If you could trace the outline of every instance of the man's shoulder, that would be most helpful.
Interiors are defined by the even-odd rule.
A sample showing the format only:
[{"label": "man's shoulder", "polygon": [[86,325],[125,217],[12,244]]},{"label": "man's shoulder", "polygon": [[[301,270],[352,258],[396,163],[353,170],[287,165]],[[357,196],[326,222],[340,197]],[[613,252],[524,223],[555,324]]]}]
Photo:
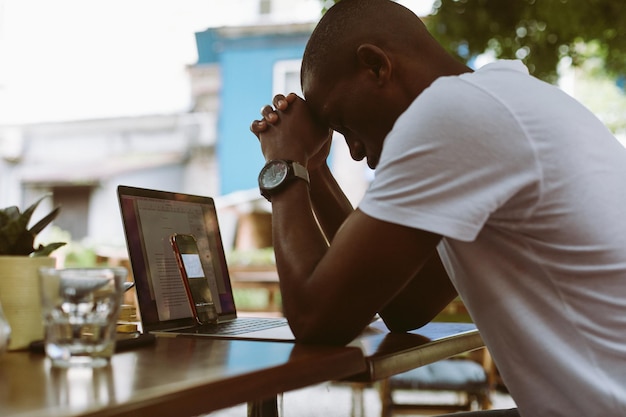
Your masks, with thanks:
[{"label": "man's shoulder", "polygon": [[482,80],[488,79],[494,77],[508,77],[529,76],[529,70],[520,60],[498,60],[484,65],[474,71],[452,76],[443,76],[438,78],[426,91],[431,92],[441,90],[449,87],[458,88],[462,85],[480,84]]},{"label": "man's shoulder", "polygon": [[[407,122],[424,126],[439,122],[449,126],[451,119],[466,121],[468,117],[474,118],[497,114],[505,110],[502,104],[502,100],[506,101],[508,96],[515,93],[517,81],[521,84],[528,84],[530,78],[527,67],[520,61],[506,60],[500,60],[486,65],[475,71],[453,76],[444,76],[437,79],[417,97],[402,116],[398,119],[399,123]],[[424,118],[429,122],[424,125]]]},{"label": "man's shoulder", "polygon": [[473,73],[467,73],[470,74],[476,74],[478,75],[487,73],[493,71],[511,71],[518,74],[529,75],[529,71],[522,61],[518,60],[496,60],[496,61],[488,63],[484,65],[479,68]]}]

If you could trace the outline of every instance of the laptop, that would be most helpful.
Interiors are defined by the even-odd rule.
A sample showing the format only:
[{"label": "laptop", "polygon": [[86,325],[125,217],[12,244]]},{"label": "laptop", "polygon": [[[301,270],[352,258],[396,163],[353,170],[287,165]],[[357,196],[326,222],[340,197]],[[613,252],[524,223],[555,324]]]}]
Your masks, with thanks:
[{"label": "laptop", "polygon": [[[144,333],[148,332],[160,336],[192,336],[234,339],[245,339],[275,341],[295,341],[294,337],[284,318],[238,317],[221,237],[214,200],[209,197],[119,185],[117,191],[124,231],[135,284],[139,312]],[[170,240],[173,234],[194,235],[217,313],[217,323],[200,324],[193,316],[186,290],[180,274]]]}]

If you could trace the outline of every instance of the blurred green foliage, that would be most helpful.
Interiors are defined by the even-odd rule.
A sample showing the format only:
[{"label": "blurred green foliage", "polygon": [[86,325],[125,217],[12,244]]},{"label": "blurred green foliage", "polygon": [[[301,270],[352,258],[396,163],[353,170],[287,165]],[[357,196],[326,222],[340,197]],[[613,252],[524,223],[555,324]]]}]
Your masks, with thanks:
[{"label": "blurred green foliage", "polygon": [[[270,307],[269,294],[267,290],[260,288],[234,288],[233,293],[236,307],[243,311],[266,311]],[[280,292],[275,295],[277,297],[274,301],[277,305],[281,305],[282,299],[281,301]]]},{"label": "blurred green foliage", "polygon": [[453,54],[466,61],[487,51],[491,51],[495,58],[520,59],[528,66],[532,74],[547,81],[554,82],[557,78],[557,66],[562,58],[569,58],[573,66],[580,66],[589,59],[600,59],[603,63],[602,68],[610,75],[614,76],[626,74],[626,2],[618,0],[436,0],[433,13],[426,21],[431,33]]},{"label": "blurred green foliage", "polygon": [[[589,59],[600,59],[603,63],[602,70],[612,77],[626,75],[626,2],[622,0],[436,0],[433,6],[433,14],[424,19],[431,32],[447,50],[466,62],[488,51],[496,58],[509,59],[520,59],[526,64],[533,75],[553,83],[557,78],[557,66],[562,58],[569,58],[573,66],[579,66]],[[340,0],[321,0],[323,11]]]},{"label": "blurred green foliage", "polygon": [[274,251],[272,247],[268,248],[264,248],[247,250],[233,250],[226,253],[227,264],[231,266],[257,267],[264,266],[271,266],[275,265],[275,260]]},{"label": "blurred green foliage", "polygon": [[52,252],[66,244],[65,242],[59,242],[49,243],[45,245],[34,243],[40,233],[58,216],[61,207],[57,207],[36,223],[30,227],[31,218],[36,209],[43,199],[51,196],[49,195],[44,195],[22,212],[17,206],[11,206],[0,209],[0,255],[25,256],[49,256]]}]

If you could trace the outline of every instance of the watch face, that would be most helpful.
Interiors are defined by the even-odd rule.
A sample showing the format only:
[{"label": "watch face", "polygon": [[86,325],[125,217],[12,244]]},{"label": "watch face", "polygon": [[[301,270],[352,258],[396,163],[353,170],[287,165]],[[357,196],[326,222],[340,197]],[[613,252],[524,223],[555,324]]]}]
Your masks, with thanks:
[{"label": "watch face", "polygon": [[266,165],[261,175],[260,182],[262,187],[267,189],[271,189],[281,184],[286,177],[288,173],[288,167],[285,162],[280,160],[275,160],[277,161],[272,161]]}]

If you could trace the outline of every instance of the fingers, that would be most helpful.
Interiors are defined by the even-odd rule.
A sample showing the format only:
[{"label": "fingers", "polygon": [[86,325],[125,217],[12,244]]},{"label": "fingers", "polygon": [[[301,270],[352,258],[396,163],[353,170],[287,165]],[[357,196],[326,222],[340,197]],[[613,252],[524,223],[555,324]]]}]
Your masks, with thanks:
[{"label": "fingers", "polygon": [[266,130],[268,126],[265,120],[254,120],[251,124],[250,129],[258,138],[258,135]]},{"label": "fingers", "polygon": [[274,110],[270,105],[265,105],[261,110],[261,114],[265,120],[269,123],[274,123],[278,121],[278,116]]},{"label": "fingers", "polygon": [[266,105],[262,107],[260,112],[263,118],[260,120],[254,120],[249,129],[257,136],[268,128],[270,124],[274,124],[278,122],[279,118],[276,110],[285,111],[291,103],[293,103],[298,97],[295,93],[291,93],[286,96],[278,94],[274,97],[272,102],[274,107],[270,105]]},{"label": "fingers", "polygon": [[274,107],[278,110],[285,111],[289,106],[289,104],[293,103],[298,97],[295,93],[291,93],[286,96],[285,96],[281,94],[277,94],[273,99],[273,103]]},{"label": "fingers", "polygon": [[255,120],[251,123],[250,130],[257,136],[268,129],[270,123],[276,123],[278,120],[278,116],[270,105],[266,105],[262,107],[260,112],[263,118],[260,120]]},{"label": "fingers", "polygon": [[280,94],[276,94],[278,95],[275,95],[272,101],[272,103],[277,110],[285,110],[287,106],[287,103],[284,95]]}]

